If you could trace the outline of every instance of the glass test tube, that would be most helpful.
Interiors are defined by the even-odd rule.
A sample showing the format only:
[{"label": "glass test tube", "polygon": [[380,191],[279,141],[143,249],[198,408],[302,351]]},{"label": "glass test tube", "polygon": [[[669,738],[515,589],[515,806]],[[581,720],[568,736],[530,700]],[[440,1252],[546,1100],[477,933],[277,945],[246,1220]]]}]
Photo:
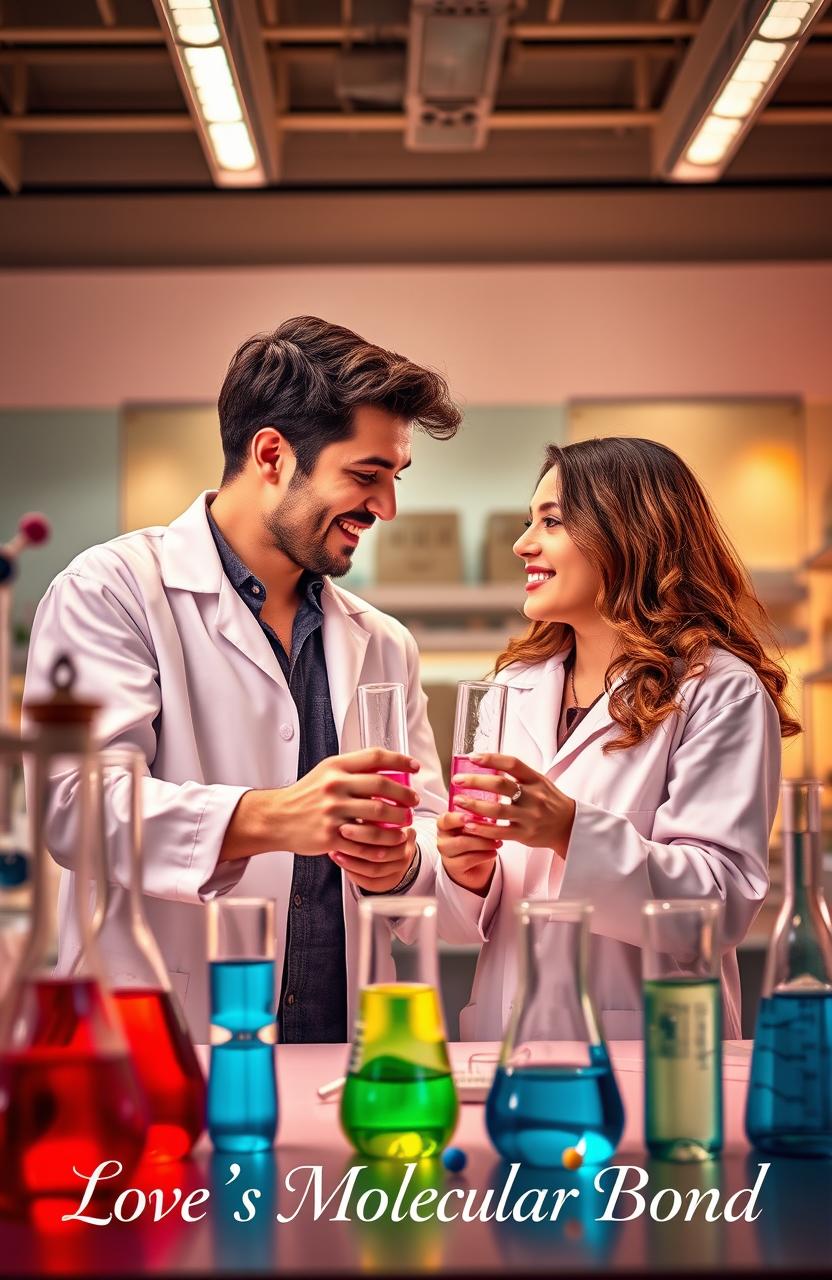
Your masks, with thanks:
[{"label": "glass test tube", "polygon": [[[378,747],[388,751],[408,755],[408,742],[405,691],[402,683],[376,683],[359,686],[357,692],[360,738],[362,748]],[[409,773],[391,770],[379,770],[380,774],[406,787],[411,785]],[[377,824],[388,829],[401,824],[385,822]]]},{"label": "glass test tube", "polygon": [[643,974],[645,1066],[645,1140],[650,1153],[659,1158],[682,1162],[707,1160],[721,1150],[723,1138],[722,1105],[722,1024],[718,932],[722,904],[713,900],[680,899],[646,902],[642,908],[643,928],[642,966]]},{"label": "glass test tube", "polygon": [[277,1035],[275,1016],[275,904],[273,899],[223,897],[208,903],[208,955],[210,970],[211,1016],[211,1056],[208,1091],[208,1129],[216,1150],[247,1153],[269,1149],[274,1143],[278,1114],[274,1051]]},{"label": "glass test tube", "polygon": [[[457,689],[451,772],[451,779],[458,774],[499,774],[498,770],[473,762],[470,756],[481,753],[499,753],[502,749],[507,693],[507,685],[491,682],[459,682]],[[490,792],[458,787],[451,782],[449,797],[450,810],[454,811],[456,795],[463,794],[471,798],[493,802],[501,798]],[[496,820],[476,815],[471,820],[488,823]]]}]

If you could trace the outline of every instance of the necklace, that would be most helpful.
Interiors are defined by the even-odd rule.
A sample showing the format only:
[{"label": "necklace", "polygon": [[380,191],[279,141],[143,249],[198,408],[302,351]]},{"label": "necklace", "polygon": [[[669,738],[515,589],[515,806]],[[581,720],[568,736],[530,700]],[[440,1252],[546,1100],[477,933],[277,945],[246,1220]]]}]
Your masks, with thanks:
[{"label": "necklace", "polygon": [[575,688],[574,671],[574,664],[570,669],[570,682],[574,705],[577,709],[579,705]]}]

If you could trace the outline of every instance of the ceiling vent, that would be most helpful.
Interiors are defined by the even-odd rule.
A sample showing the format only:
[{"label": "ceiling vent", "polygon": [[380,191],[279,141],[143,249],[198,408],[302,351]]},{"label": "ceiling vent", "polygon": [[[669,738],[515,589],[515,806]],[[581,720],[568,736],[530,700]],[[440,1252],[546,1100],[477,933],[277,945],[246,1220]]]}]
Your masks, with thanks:
[{"label": "ceiling vent", "polygon": [[436,151],[480,150],[486,145],[488,124],[493,107],[500,72],[511,0],[413,0],[411,8],[406,103],[407,123],[405,144],[409,150]]}]

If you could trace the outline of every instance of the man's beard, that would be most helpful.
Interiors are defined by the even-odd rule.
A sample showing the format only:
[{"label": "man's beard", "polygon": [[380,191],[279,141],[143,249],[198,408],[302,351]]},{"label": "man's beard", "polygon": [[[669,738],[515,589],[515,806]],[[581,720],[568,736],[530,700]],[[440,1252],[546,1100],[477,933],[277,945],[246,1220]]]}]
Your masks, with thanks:
[{"label": "man's beard", "polygon": [[327,548],[326,540],[333,522],[327,509],[314,507],[307,480],[296,471],[293,475],[283,502],[263,520],[276,548],[306,571],[332,577],[343,577],[352,567],[352,547],[347,547],[340,553],[334,553]]}]

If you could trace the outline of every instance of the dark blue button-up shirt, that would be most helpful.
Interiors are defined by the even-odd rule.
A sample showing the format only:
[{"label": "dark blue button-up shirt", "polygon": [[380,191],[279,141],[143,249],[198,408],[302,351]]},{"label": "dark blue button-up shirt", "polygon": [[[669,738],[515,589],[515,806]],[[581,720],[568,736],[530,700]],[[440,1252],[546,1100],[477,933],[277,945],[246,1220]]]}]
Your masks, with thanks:
[{"label": "dark blue button-up shirt", "polygon": [[[344,1042],[348,1039],[345,936],[341,871],[328,856],[311,857],[295,855],[287,922],[285,955],[278,1009],[279,1034],[282,1042]],[[260,618],[267,594],[263,583],[247,568],[224,538],[209,511],[208,519],[224,570],[238,594],[260,623],[283,673],[297,709],[300,728],[298,779],[313,769],[321,760],[338,754],[339,745],[333,717],[323,642],[323,612],[319,601],[324,579],[309,572],[302,574],[289,656],[274,630]]]}]

